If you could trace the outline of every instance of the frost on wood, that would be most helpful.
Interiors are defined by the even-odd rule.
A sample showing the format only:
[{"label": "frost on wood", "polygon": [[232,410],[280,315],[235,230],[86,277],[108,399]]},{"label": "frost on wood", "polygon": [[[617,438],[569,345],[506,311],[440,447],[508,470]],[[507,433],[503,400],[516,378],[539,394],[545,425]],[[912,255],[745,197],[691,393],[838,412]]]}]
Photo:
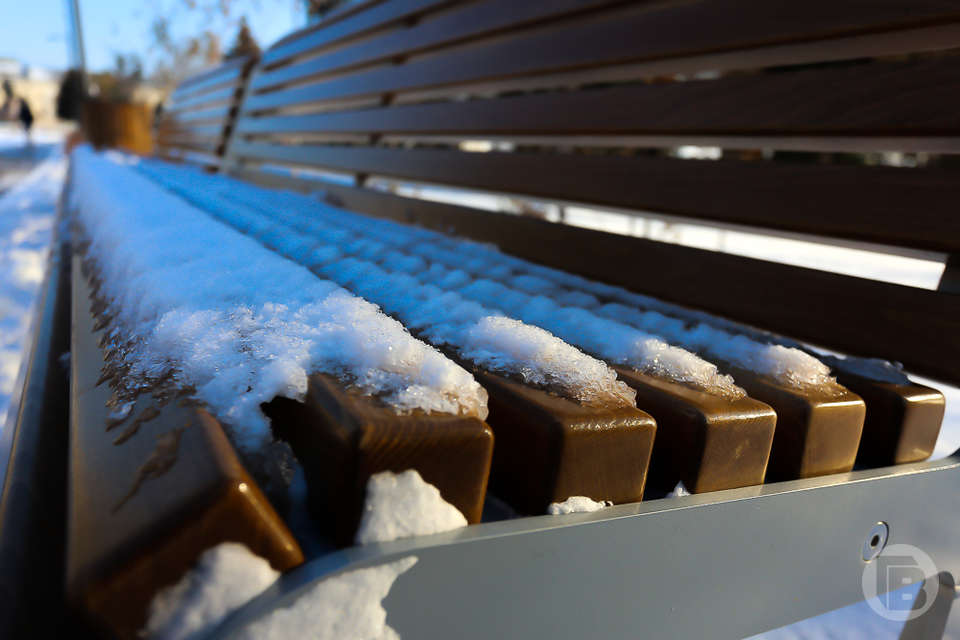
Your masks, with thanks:
[{"label": "frost on wood", "polygon": [[486,416],[486,393],[469,373],[436,350],[412,337],[400,323],[386,316],[374,306],[262,246],[258,242],[217,221],[131,169],[84,148],[76,149],[71,195],[77,218],[90,244],[86,255],[100,284],[99,296],[105,304],[104,317],[111,320],[107,334],[121,361],[114,364],[122,373],[129,396],[166,380],[191,390],[231,427],[238,445],[255,451],[270,434],[259,405],[279,395],[299,400],[305,392],[309,373],[327,372],[382,398],[397,409]]},{"label": "frost on wood", "polygon": [[326,579],[311,586],[288,607],[275,610],[231,636],[240,640],[301,640],[307,638],[318,640],[398,640],[400,635],[386,623],[387,613],[382,604],[396,579],[416,563],[416,557],[409,556],[387,564],[349,571]]},{"label": "frost on wood", "polygon": [[209,549],[200,556],[195,567],[186,573],[179,582],[158,592],[152,600],[144,633],[150,640],[184,640],[198,636],[214,627],[233,611],[268,588],[280,576],[266,560],[254,554],[245,545],[229,542]]},{"label": "frost on wood", "polygon": [[573,496],[560,503],[551,503],[548,507],[547,511],[549,515],[563,515],[572,513],[589,512],[597,511],[601,509],[612,505],[611,501],[597,501],[585,496]]},{"label": "frost on wood", "polygon": [[364,508],[356,538],[358,545],[389,541],[395,539],[443,532],[467,526],[467,520],[457,508],[445,501],[436,487],[424,481],[416,470],[411,469],[398,474],[387,471],[373,475],[368,481]]}]

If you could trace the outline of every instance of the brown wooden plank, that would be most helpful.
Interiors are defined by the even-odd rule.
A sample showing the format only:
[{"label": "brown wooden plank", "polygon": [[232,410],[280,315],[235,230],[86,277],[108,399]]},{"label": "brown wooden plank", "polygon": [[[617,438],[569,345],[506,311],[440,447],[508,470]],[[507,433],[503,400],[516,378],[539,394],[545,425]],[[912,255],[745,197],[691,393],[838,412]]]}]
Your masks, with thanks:
[{"label": "brown wooden plank", "polygon": [[674,77],[693,78],[700,72],[735,72],[773,67],[817,64],[873,58],[887,58],[929,52],[941,52],[954,49],[960,37],[960,21],[898,30],[839,36],[809,41],[793,41],[749,48],[640,61],[603,67],[506,78],[496,78],[459,87],[441,87],[413,90],[392,95],[392,104],[417,103],[450,99],[453,95],[462,100],[463,94],[486,98],[511,92],[529,92],[533,90],[568,90],[572,87],[595,86],[599,84],[635,82],[641,79],[658,79]]},{"label": "brown wooden plank", "polygon": [[213,67],[195,74],[181,81],[173,95],[175,95],[179,92],[187,93],[195,90],[212,80],[217,81],[220,77],[232,75],[236,70],[242,68],[250,59],[246,57],[230,59]]},{"label": "brown wooden plank", "polygon": [[582,495],[616,503],[639,502],[643,497],[656,431],[655,419],[644,411],[631,407],[587,407],[550,393],[474,368],[473,374],[489,394],[490,423],[496,438],[490,490],[522,513],[543,514],[550,503],[563,501],[572,496]]},{"label": "brown wooden plank", "polygon": [[852,470],[861,439],[866,410],[864,399],[840,385],[811,388],[799,388],[778,383],[763,376],[741,368],[718,363],[753,397],[769,405],[776,411],[777,419],[768,469],[768,479],[774,481],[813,477]]},{"label": "brown wooden plank", "polygon": [[157,129],[158,134],[162,136],[169,136],[173,135],[188,138],[194,137],[201,138],[217,139],[223,134],[225,123],[205,125],[203,124],[195,125],[171,120],[167,120],[159,125]]},{"label": "brown wooden plank", "polygon": [[312,509],[341,545],[352,544],[363,508],[366,486],[371,475],[383,471],[417,470],[425,480],[438,488],[445,500],[457,507],[471,523],[480,522],[494,445],[494,434],[483,421],[472,417],[417,413],[401,415],[374,398],[343,388],[342,384],[327,375],[311,376],[304,403],[279,398],[267,405],[265,410],[279,436],[290,443],[306,474]]},{"label": "brown wooden plank", "polygon": [[169,100],[171,104],[177,104],[188,100],[192,100],[201,96],[206,95],[216,90],[231,87],[236,87],[239,83],[243,74],[243,67],[229,69],[225,73],[219,74],[195,85],[187,87],[181,86],[171,94]]},{"label": "brown wooden plank", "polygon": [[205,139],[190,137],[170,137],[161,139],[159,143],[161,147],[172,148],[176,147],[215,154],[218,152],[220,143],[219,139]]},{"label": "brown wooden plank", "polygon": [[224,105],[212,107],[208,109],[200,109],[183,112],[169,113],[165,112],[161,115],[162,120],[171,120],[179,122],[215,122],[224,120],[230,115],[231,107],[229,103]]},{"label": "brown wooden plank", "polygon": [[213,91],[194,97],[189,97],[182,101],[174,103],[167,108],[166,113],[171,114],[178,114],[182,112],[199,109],[204,109],[215,106],[221,103],[228,102],[234,99],[237,95],[238,87],[234,86],[230,86]]},{"label": "brown wooden plank", "polygon": [[112,636],[137,639],[146,619],[147,609],[155,592],[178,581],[203,551],[225,541],[239,541],[283,571],[303,561],[299,546],[254,481],[239,462],[220,425],[203,410],[171,400],[164,405],[144,394],[121,424],[111,421],[106,403],[111,394],[108,384],[97,385],[104,359],[89,308],[92,300],[79,257],[73,259],[73,319],[70,445],[70,478],[67,561],[67,591],[71,604]]},{"label": "brown wooden plank", "polygon": [[341,14],[304,29],[285,38],[265,52],[262,58],[262,66],[267,67],[274,66],[287,59],[330,46],[348,39],[358,37],[380,28],[412,18],[424,12],[437,9],[454,4],[454,0],[393,0],[386,2],[371,2],[362,7],[353,8],[349,7]]},{"label": "brown wooden plank", "polygon": [[474,3],[421,20],[410,27],[403,27],[372,36],[355,44],[345,46],[302,62],[276,68],[261,74],[253,81],[252,88],[257,91],[301,80],[322,74],[327,74],[374,63],[387,61],[396,56],[418,54],[435,47],[448,45],[481,36],[486,37],[504,30],[522,28],[538,21],[586,11],[601,6],[614,4],[623,0],[554,0],[549,3],[517,3],[511,0],[491,0],[484,2]]},{"label": "brown wooden plank", "polygon": [[945,400],[942,393],[925,385],[881,382],[844,372],[837,372],[838,381],[862,397],[866,403],[866,420],[856,462],[861,466],[878,467],[915,462],[927,459],[933,452],[945,412]]},{"label": "brown wooden plank", "polygon": [[508,138],[514,136],[558,136],[554,144],[568,144],[566,136],[728,135],[956,136],[960,131],[960,119],[942,105],[960,101],[960,83],[954,82],[960,71],[960,59],[952,56],[927,60],[861,64],[842,67],[730,77],[717,80],[629,86],[459,102],[432,103],[314,114],[242,118],[237,129],[246,134],[318,132],[466,136]]},{"label": "brown wooden plank", "polygon": [[737,400],[730,400],[702,392],[617,365],[618,376],[637,391],[637,404],[653,416],[657,423],[657,435],[652,456],[649,483],[652,490],[664,493],[672,490],[681,480],[690,492],[697,493],[735,488],[760,484],[764,482],[778,415],[768,405],[748,397]]},{"label": "brown wooden plank", "polygon": [[244,110],[265,110],[306,102],[313,102],[485,81],[634,62],[646,59],[677,57],[776,44],[936,24],[960,19],[960,3],[941,0],[924,0],[908,4],[901,2],[869,3],[863,0],[838,4],[820,0],[798,4],[783,0],[712,0],[708,2],[633,4],[624,9],[605,11],[589,19],[582,18],[494,40],[484,46],[471,45],[400,65],[381,67],[343,76],[315,85],[250,96]]},{"label": "brown wooden plank", "polygon": [[514,153],[467,153],[449,150],[346,147],[252,143],[237,139],[230,153],[268,162],[286,162],[456,186],[622,208],[666,213],[701,219],[945,252],[960,250],[960,218],[954,212],[960,173],[946,168],[912,169],[839,165],[725,161],[694,161],[640,156]]},{"label": "brown wooden plank", "polygon": [[441,203],[405,198],[375,191],[249,171],[237,175],[291,188],[301,184],[305,191],[325,190],[338,204],[349,209],[453,233],[497,245],[504,251],[539,263],[763,327],[849,353],[903,362],[908,369],[949,382],[960,382],[960,371],[952,364],[960,360],[960,343],[946,337],[960,334],[960,297],[930,291],[643,239],[556,224],[527,217],[483,211]]}]

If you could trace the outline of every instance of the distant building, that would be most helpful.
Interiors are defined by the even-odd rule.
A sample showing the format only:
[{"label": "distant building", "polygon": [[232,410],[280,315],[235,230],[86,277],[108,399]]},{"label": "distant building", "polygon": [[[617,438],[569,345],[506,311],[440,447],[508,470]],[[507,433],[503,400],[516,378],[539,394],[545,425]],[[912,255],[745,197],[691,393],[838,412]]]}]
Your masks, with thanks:
[{"label": "distant building", "polygon": [[26,100],[29,105],[37,125],[49,125],[56,122],[55,107],[56,96],[59,90],[60,73],[37,67],[30,67],[13,58],[0,58],[0,81],[9,80],[16,95]]}]

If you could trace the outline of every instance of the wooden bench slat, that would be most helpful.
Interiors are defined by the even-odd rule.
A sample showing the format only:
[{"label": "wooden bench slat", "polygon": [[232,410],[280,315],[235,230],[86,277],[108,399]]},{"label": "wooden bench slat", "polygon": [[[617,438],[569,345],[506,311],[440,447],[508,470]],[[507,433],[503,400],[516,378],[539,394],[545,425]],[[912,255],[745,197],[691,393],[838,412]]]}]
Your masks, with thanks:
[{"label": "wooden bench slat", "polygon": [[171,94],[170,99],[174,104],[208,93],[214,89],[226,85],[235,86],[240,80],[243,73],[243,66],[251,61],[247,57],[226,62],[213,73],[206,77],[198,79],[189,84],[183,83]]},{"label": "wooden bench slat", "polygon": [[644,411],[633,407],[603,408],[587,407],[561,397],[488,372],[473,369],[474,376],[489,393],[490,423],[496,438],[491,476],[491,490],[521,513],[544,514],[551,502],[561,502],[572,496],[581,495],[617,503],[639,502],[643,498],[657,427],[654,418]]},{"label": "wooden bench slat", "polygon": [[650,487],[662,493],[672,490],[680,481],[692,494],[762,484],[765,477],[778,416],[771,407],[750,397],[733,401],[640,373],[620,365],[616,369],[621,379],[637,391],[637,403],[652,415],[657,423],[657,433],[650,469]]},{"label": "wooden bench slat", "polygon": [[798,388],[778,383],[742,368],[727,366],[722,368],[730,372],[749,395],[773,407],[777,415],[777,423],[770,455],[767,479],[774,481],[813,477],[849,471],[853,468],[861,438],[866,410],[864,399],[840,385],[835,388]]},{"label": "wooden bench slat", "polygon": [[947,337],[960,333],[960,296],[940,295],[936,292],[632,237],[556,224],[521,216],[476,210],[464,207],[397,196],[376,191],[245,170],[237,175],[277,186],[301,184],[308,190],[326,190],[345,208],[460,235],[499,246],[505,252],[549,266],[711,312],[850,353],[902,362],[908,369],[947,382],[960,382],[960,373],[952,363],[960,361],[960,343]]},{"label": "wooden bench slat", "polygon": [[304,559],[296,540],[239,461],[221,426],[203,410],[171,401],[161,406],[148,396],[142,396],[122,424],[112,423],[106,403],[112,393],[108,385],[97,384],[104,361],[90,311],[90,290],[78,256],[73,257],[73,318],[71,400],[67,589],[70,602],[100,627],[121,638],[136,638],[146,619],[148,606],[156,591],[177,582],[204,550],[225,541],[242,542],[282,571],[301,563]]},{"label": "wooden bench slat", "polygon": [[172,113],[164,112],[161,117],[161,122],[171,121],[176,122],[202,122],[207,121],[225,123],[231,111],[231,107],[229,104],[205,109],[198,109],[180,113],[181,112]]},{"label": "wooden bench slat", "polygon": [[168,120],[159,124],[156,129],[159,137],[183,136],[187,137],[204,138],[218,138],[223,134],[224,128],[224,124],[215,124],[205,125],[203,124],[195,125]]},{"label": "wooden bench slat", "polygon": [[324,47],[330,46],[350,38],[358,37],[382,27],[414,17],[428,10],[441,8],[453,4],[453,0],[393,0],[393,1],[367,3],[367,7],[347,8],[344,14],[327,19],[315,26],[308,27],[285,38],[265,52],[262,58],[262,66],[267,67],[273,66],[284,60]]},{"label": "wooden bench slat", "polygon": [[197,96],[188,98],[182,101],[173,104],[167,109],[167,113],[172,114],[177,114],[196,109],[211,107],[223,102],[227,102],[235,98],[239,87],[235,86],[229,86],[224,88],[213,91]]},{"label": "wooden bench slat", "polygon": [[510,0],[495,0],[486,2],[468,4],[461,8],[431,16],[411,27],[403,26],[301,62],[275,68],[256,76],[251,85],[255,92],[313,76],[335,72],[368,64],[390,60],[393,56],[419,54],[429,49],[481,36],[486,37],[504,30],[520,28],[538,21],[585,11],[591,8],[614,4],[617,0],[554,0],[548,3],[517,3]]},{"label": "wooden bench slat", "polygon": [[[460,102],[431,103],[315,114],[243,117],[236,128],[243,134],[312,133],[321,132],[511,138],[558,136],[553,144],[570,144],[567,139],[574,136],[739,136],[956,136],[960,133],[960,121],[942,105],[957,102],[960,94],[955,78],[960,61],[953,56],[931,60],[860,64],[842,67],[730,77],[717,80],[628,86]],[[734,140],[724,146],[738,147]]]},{"label": "wooden bench slat", "polygon": [[247,58],[234,58],[208,69],[204,70],[185,79],[178,85],[177,91],[182,90],[188,90],[208,80],[226,72],[232,71],[234,68],[241,67],[250,59]]},{"label": "wooden bench slat", "polygon": [[945,412],[945,400],[942,393],[925,385],[879,382],[848,373],[838,372],[838,381],[862,397],[867,405],[866,420],[856,462],[859,466],[878,467],[922,461],[930,457],[934,450]]},{"label": "wooden bench slat", "polygon": [[172,136],[170,137],[161,137],[158,142],[169,151],[175,148],[205,152],[216,155],[219,149],[219,140],[210,138],[199,138]]},{"label": "wooden bench slat", "polygon": [[868,9],[856,2],[839,5],[822,0],[795,5],[785,2],[718,0],[708,2],[628,6],[620,11],[605,11],[590,19],[581,18],[463,48],[403,64],[370,69],[309,86],[249,96],[244,111],[273,109],[301,103],[334,100],[514,77],[607,66],[657,58],[673,58],[783,43],[950,22],[960,19],[960,5],[931,0],[914,3],[909,13],[896,3]]},{"label": "wooden bench slat", "polygon": [[[694,218],[948,252],[960,249],[960,217],[953,214],[958,184],[956,171],[942,168],[906,168],[726,161],[696,161],[637,156],[513,153],[469,153],[450,150],[291,145],[235,140],[231,147],[232,158],[296,164],[530,196],[688,216]],[[910,211],[909,223],[904,218],[904,211]]]},{"label": "wooden bench slat", "polygon": [[470,523],[480,522],[494,446],[494,434],[484,422],[474,417],[421,413],[402,416],[376,399],[345,389],[342,384],[327,375],[315,375],[310,378],[303,403],[278,397],[265,408],[278,437],[290,443],[305,472],[313,511],[340,545],[352,545],[363,508],[367,483],[371,475],[383,471],[399,472],[415,468],[425,480],[438,488],[445,500],[456,506]]},{"label": "wooden bench slat", "polygon": [[241,68],[251,59],[247,57],[242,57],[224,61],[217,65],[196,73],[185,79],[177,86],[172,95],[176,95],[179,92],[187,93],[193,90],[196,86],[201,85],[207,81],[224,73],[232,72],[236,68]]}]

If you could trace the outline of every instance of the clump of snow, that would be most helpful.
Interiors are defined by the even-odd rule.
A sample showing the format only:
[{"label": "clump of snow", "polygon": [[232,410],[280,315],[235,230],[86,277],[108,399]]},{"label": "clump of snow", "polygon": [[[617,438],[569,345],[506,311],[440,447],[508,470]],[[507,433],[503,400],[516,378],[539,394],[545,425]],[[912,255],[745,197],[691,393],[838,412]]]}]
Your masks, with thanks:
[{"label": "clump of snow", "polygon": [[467,526],[467,520],[457,508],[444,500],[437,488],[423,480],[415,469],[410,469],[398,474],[387,471],[375,474],[368,481],[363,513],[356,537],[356,544],[366,544],[447,531]]},{"label": "clump of snow", "polygon": [[36,296],[43,279],[57,208],[57,201],[66,171],[65,158],[58,153],[47,159],[18,180],[12,188],[0,195],[0,429],[2,427],[27,344]]},{"label": "clump of snow", "polygon": [[152,600],[144,633],[153,640],[185,640],[199,636],[216,625],[236,609],[261,593],[276,581],[279,575],[266,560],[254,554],[243,544],[226,542],[205,551],[199,558],[195,567],[186,573],[177,583],[158,592]]},{"label": "clump of snow", "polygon": [[397,632],[386,623],[387,613],[381,602],[388,594],[395,580],[417,562],[416,556],[409,556],[390,563],[346,572],[318,582],[297,598],[290,607],[277,609],[232,635],[238,640],[301,640],[307,638],[318,640],[400,640]]},{"label": "clump of snow", "polygon": [[612,505],[611,501],[597,501],[585,496],[573,496],[560,503],[552,503],[548,506],[547,513],[550,515],[563,515],[572,513],[589,512],[593,512]]},{"label": "clump of snow", "polygon": [[370,304],[267,249],[258,242],[217,221],[131,169],[80,146],[75,152],[71,198],[89,244],[87,254],[101,283],[99,294],[107,304],[106,316],[112,319],[112,331],[130,392],[171,377],[179,386],[195,389],[196,396],[231,426],[238,446],[254,451],[270,438],[268,425],[258,406],[278,395],[298,399],[305,394],[308,374],[327,372],[382,398],[397,409],[486,416],[486,393],[468,372],[431,347],[412,337],[405,328]]},{"label": "clump of snow", "polygon": [[665,338],[720,361],[761,374],[788,386],[798,388],[832,386],[837,384],[829,367],[819,360],[797,348],[757,341],[746,335],[731,333],[705,323],[688,324],[680,319],[670,317],[655,311],[639,311],[623,304],[611,303],[598,308],[599,313],[634,326],[647,327]]},{"label": "clump of snow", "polygon": [[[485,316],[468,330],[463,355],[475,362],[492,370],[511,367],[508,363],[521,363],[521,376],[543,386],[564,388],[568,395],[587,405],[635,405],[635,392],[617,378],[613,370],[600,361],[585,355],[541,328],[501,316]],[[502,362],[505,354],[508,362]]]},{"label": "clump of snow", "polygon": [[664,497],[673,498],[687,496],[691,495],[691,494],[682,482],[679,482],[674,489]]}]

